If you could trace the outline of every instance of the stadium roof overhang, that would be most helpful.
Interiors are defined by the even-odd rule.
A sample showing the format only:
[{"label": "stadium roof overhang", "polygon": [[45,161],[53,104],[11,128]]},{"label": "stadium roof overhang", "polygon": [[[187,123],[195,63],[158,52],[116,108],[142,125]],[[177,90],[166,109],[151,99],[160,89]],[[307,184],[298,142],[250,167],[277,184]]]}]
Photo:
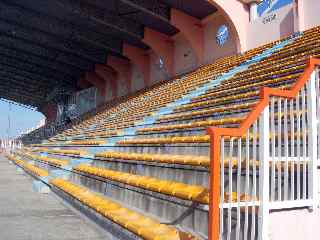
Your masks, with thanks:
[{"label": "stadium roof overhang", "polygon": [[59,92],[59,89],[69,93],[77,90],[77,82],[86,72],[94,70],[95,65],[105,63],[108,54],[124,58],[122,48],[124,43],[143,49],[150,48],[142,40],[144,36],[144,28],[147,27],[170,36],[180,31],[170,24],[170,9],[174,8],[194,17],[202,19],[218,10],[206,0],[87,0],[58,0],[42,1],[26,0],[22,1],[16,0],[2,0],[0,6],[0,97],[27,105],[40,108],[54,97],[52,92]]}]

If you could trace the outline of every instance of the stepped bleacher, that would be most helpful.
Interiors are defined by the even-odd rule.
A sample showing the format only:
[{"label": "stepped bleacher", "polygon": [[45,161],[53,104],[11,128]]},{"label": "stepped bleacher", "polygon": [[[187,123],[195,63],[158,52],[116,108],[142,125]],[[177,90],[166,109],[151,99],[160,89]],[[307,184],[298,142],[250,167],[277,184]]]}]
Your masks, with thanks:
[{"label": "stepped bleacher", "polygon": [[[210,162],[210,137],[206,131],[208,127],[238,128],[261,99],[260,91],[263,86],[283,90],[291,89],[305,70],[310,57],[320,57],[320,26],[282,40],[268,44],[239,55],[223,58],[184,76],[157,85],[127,98],[112,102],[97,114],[64,131],[41,144],[36,144],[17,152],[9,158],[28,171],[40,176],[49,176],[48,182],[58,194],[72,203],[91,209],[93,213],[122,228],[127,239],[139,238],[152,240],[189,239],[208,239],[208,218]],[[255,153],[248,154],[247,158],[237,159],[230,154],[223,159],[222,168],[247,172],[252,171],[258,177],[260,163]],[[258,201],[257,189],[250,192],[235,192],[232,187],[234,179],[227,175],[224,180],[225,191],[220,194],[224,202],[232,204],[237,202]],[[276,166],[279,172],[292,167],[297,175],[300,170],[296,162],[288,163],[278,162]],[[253,129],[243,139],[254,146],[260,137]],[[275,118],[280,124],[288,121],[286,114],[279,114]],[[240,210],[253,217],[257,212],[254,207],[247,211],[241,206]],[[303,117],[304,113],[302,109],[291,112],[291,116]],[[297,141],[306,136],[299,132],[293,136]],[[60,171],[57,178],[50,176],[52,170]],[[270,137],[279,139],[286,138],[281,134],[274,134]],[[308,162],[302,160],[298,163],[307,168]],[[33,167],[22,161],[34,161]],[[281,103],[273,106],[274,110],[282,107]],[[232,144],[232,137],[224,140]],[[247,231],[252,231],[253,226],[247,227]],[[299,96],[303,102],[307,96]]]}]

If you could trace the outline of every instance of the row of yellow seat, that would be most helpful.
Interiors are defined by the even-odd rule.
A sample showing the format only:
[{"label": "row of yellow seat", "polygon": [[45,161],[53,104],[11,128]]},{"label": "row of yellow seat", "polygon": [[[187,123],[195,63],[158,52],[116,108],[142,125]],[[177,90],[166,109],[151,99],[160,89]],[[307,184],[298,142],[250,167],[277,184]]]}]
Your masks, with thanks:
[{"label": "row of yellow seat", "polygon": [[55,179],[50,181],[51,184],[57,188],[68,194],[82,203],[93,209],[98,213],[117,224],[121,226],[129,231],[146,240],[181,240],[180,236],[183,235],[185,240],[192,239],[196,239],[191,234],[181,233],[176,229],[174,227],[163,224],[156,220],[133,211],[120,205],[120,204],[110,200],[95,193],[91,192],[87,189],[83,187],[74,184],[68,181],[61,179]]},{"label": "row of yellow seat", "polygon": [[188,112],[176,113],[160,116],[157,122],[173,120],[182,120],[197,116],[203,116],[210,115],[218,113],[222,114],[226,112],[227,113],[231,111],[250,109],[255,106],[258,102],[251,102],[249,103],[245,103],[237,104],[229,106],[225,106],[209,109],[199,110],[195,110]]},{"label": "row of yellow seat", "polygon": [[151,191],[153,191],[168,195],[187,200],[199,202],[204,204],[208,204],[209,200],[208,189],[201,186],[195,185],[191,185],[170,181],[144,176],[137,175],[133,174],[110,170],[91,166],[85,164],[81,164],[73,168],[77,171],[97,176],[114,181],[145,189]]},{"label": "row of yellow seat", "polygon": [[182,155],[164,154],[158,154],[136,153],[119,152],[113,151],[106,151],[104,152],[100,152],[95,154],[95,158],[106,159],[110,158],[113,159],[130,160],[137,161],[156,162],[170,164],[177,164],[197,166],[202,166],[207,167],[210,165],[210,161],[209,157],[205,156]]},{"label": "row of yellow seat", "polygon": [[[169,144],[167,145],[180,144],[201,144],[199,143],[209,144],[210,142],[210,136],[208,135],[190,135],[186,136],[172,136],[158,137],[136,138],[132,138],[128,139],[120,140],[116,143],[120,146],[141,145],[164,145]],[[296,140],[297,138],[298,137],[303,138],[303,136],[307,134],[304,132],[300,132],[302,133],[294,133],[293,135]],[[253,135],[253,133],[250,133],[248,137],[249,137],[250,142],[253,138],[259,139],[259,135]],[[270,133],[270,138],[274,137],[278,138],[280,137],[276,134]],[[290,132],[287,132],[288,138],[291,138],[292,136]],[[282,135],[281,133],[281,139],[285,138],[284,132]],[[245,134],[242,138],[242,139],[246,139],[246,135]],[[224,138],[228,139],[227,137]]]},{"label": "row of yellow seat", "polygon": [[69,161],[67,160],[58,159],[44,156],[36,155],[37,154],[32,154],[24,152],[17,152],[17,154],[19,154],[28,158],[31,159],[45,163],[53,166],[60,167],[67,165]]},{"label": "row of yellow seat", "polygon": [[[159,154],[137,153],[118,152],[112,151],[107,151],[105,152],[96,153],[95,156],[97,160],[99,159],[103,160],[108,159],[114,159],[125,160],[140,161],[151,162],[156,163],[175,164],[196,166],[200,166],[208,168],[210,165],[210,158],[207,156],[182,155],[166,154]],[[240,163],[240,168],[244,169],[248,167],[252,168],[254,164],[259,169],[259,161],[251,159],[247,160],[243,158]],[[233,159],[228,158],[224,159],[224,166],[226,167],[237,168],[239,164],[238,159],[234,157]]]},{"label": "row of yellow seat", "polygon": [[[250,84],[233,88],[230,90],[223,91],[218,93],[219,94],[213,94],[216,98],[212,100],[201,101],[188,103],[189,104],[182,105],[176,108],[178,110],[185,110],[208,105],[213,103],[224,102],[227,100],[234,99],[232,100],[240,99],[244,97],[252,96],[250,97],[258,96],[260,91],[258,90],[254,90],[260,87],[269,86],[269,87],[273,86],[274,88],[274,84],[279,84],[283,85],[292,84],[296,81],[301,74],[302,73],[296,73],[298,74],[293,74],[288,76],[282,77],[255,83]],[[252,90],[249,89],[254,89]]]},{"label": "row of yellow seat", "polygon": [[72,155],[83,156],[88,154],[87,152],[83,150],[71,149],[49,149],[44,148],[40,149],[41,151],[42,152],[46,152],[52,154],[57,154]]},{"label": "row of yellow seat", "polygon": [[193,121],[189,123],[177,124],[164,125],[160,126],[147,127],[137,130],[138,133],[155,132],[167,131],[174,130],[185,130],[193,128],[203,128],[211,126],[232,125],[241,123],[244,119],[243,117],[235,117],[233,118],[225,118],[210,120],[197,121]]},{"label": "row of yellow seat", "polygon": [[46,170],[29,163],[26,162],[22,160],[16,158],[15,156],[10,155],[6,157],[12,161],[19,166],[24,169],[28,172],[29,172],[38,177],[47,177],[49,174],[50,173]]}]

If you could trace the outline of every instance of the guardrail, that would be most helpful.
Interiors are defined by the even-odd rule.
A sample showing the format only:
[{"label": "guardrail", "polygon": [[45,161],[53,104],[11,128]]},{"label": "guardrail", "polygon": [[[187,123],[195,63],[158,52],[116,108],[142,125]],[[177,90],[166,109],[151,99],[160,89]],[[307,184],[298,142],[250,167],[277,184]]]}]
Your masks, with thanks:
[{"label": "guardrail", "polygon": [[210,135],[211,141],[210,152],[211,156],[210,175],[210,191],[208,236],[210,240],[227,239],[267,239],[269,211],[273,209],[279,209],[301,207],[315,207],[317,200],[317,160],[320,156],[317,146],[319,142],[320,131],[319,122],[320,117],[319,70],[320,60],[311,57],[304,72],[290,90],[281,90],[264,87],[261,91],[261,99],[239,128],[223,128],[211,127],[207,130]]}]

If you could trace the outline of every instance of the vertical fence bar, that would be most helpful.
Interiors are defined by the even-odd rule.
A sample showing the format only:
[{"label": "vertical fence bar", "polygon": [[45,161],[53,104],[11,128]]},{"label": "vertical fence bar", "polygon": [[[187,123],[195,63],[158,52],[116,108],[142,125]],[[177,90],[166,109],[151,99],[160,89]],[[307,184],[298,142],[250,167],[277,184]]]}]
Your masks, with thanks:
[{"label": "vertical fence bar", "polygon": [[[246,144],[245,148],[246,154],[246,162],[245,167],[246,165],[245,180],[245,196],[249,196],[249,189],[250,185],[249,180],[250,175],[249,177],[250,171],[249,173],[250,163],[250,131],[248,128],[246,136]],[[248,201],[245,201],[245,215],[244,220],[245,218],[244,227],[244,239],[248,239],[248,228],[249,222],[248,224],[249,218],[249,212]]]},{"label": "vertical fence bar", "polygon": [[[256,196],[257,184],[257,170],[256,166],[257,154],[257,141],[258,131],[257,127],[258,123],[258,119],[253,125],[253,144],[252,148],[253,156],[252,161],[253,159],[252,166],[252,190],[251,194],[253,199],[256,199],[257,195]],[[252,220],[251,239],[255,239],[255,234],[256,228],[255,230],[256,214],[255,207],[252,207],[252,211],[251,218]]]},{"label": "vertical fence bar", "polygon": [[299,200],[300,200],[301,185],[300,170],[301,170],[300,166],[300,162],[301,158],[300,154],[301,144],[300,146],[301,134],[301,125],[300,118],[301,120],[300,107],[300,94],[299,92],[296,98],[296,104],[297,122],[297,131],[296,129],[297,137],[296,135],[297,143],[297,168],[296,166],[297,176],[296,180],[297,184],[297,188],[296,186],[297,194],[296,199]]},{"label": "vertical fence bar", "polygon": [[276,192],[275,183],[275,150],[276,146],[275,143],[276,139],[275,134],[275,109],[274,105],[275,101],[274,97],[271,97],[270,113],[271,117],[270,122],[271,120],[271,154],[272,156],[271,161],[272,159],[271,166],[271,201],[275,201],[275,190]]},{"label": "vertical fence bar", "polygon": [[308,109],[307,110],[306,101],[306,90],[305,86],[301,89],[302,95],[302,105],[301,109],[302,121],[302,148],[303,154],[302,152],[303,157],[302,170],[302,179],[303,187],[302,185],[303,193],[303,199],[306,200],[307,198],[307,171],[306,167],[307,155],[307,121],[306,117]]},{"label": "vertical fence bar", "polygon": [[237,204],[238,202],[237,210],[237,214],[236,233],[236,240],[240,240],[241,215],[240,212],[240,200],[241,186],[241,182],[242,158],[241,159],[242,153],[242,141],[241,136],[238,140],[238,150],[237,169]]},{"label": "vertical fence bar", "polygon": [[281,168],[282,164],[282,114],[283,116],[282,109],[282,99],[280,98],[279,97],[277,102],[278,112],[277,124],[278,122],[277,130],[277,138],[278,140],[277,145],[278,143],[277,150],[277,165],[276,169],[277,173],[276,175],[277,177],[278,189],[277,193],[278,192],[277,200],[280,201],[282,200],[282,172]]},{"label": "vertical fence bar", "polygon": [[289,198],[288,194],[289,190],[289,186],[288,181],[289,183],[288,165],[289,146],[288,135],[288,101],[286,98],[284,101],[284,141],[284,154],[285,158],[284,171],[284,200],[288,200]]},{"label": "vertical fence bar", "polygon": [[231,240],[232,224],[232,215],[231,217],[232,211],[232,198],[233,194],[232,193],[233,176],[233,151],[234,151],[233,147],[233,143],[234,139],[232,138],[230,138],[229,146],[229,150],[228,169],[228,184],[229,188],[228,195],[228,200],[229,204],[228,209],[228,225],[227,240]]},{"label": "vertical fence bar", "polygon": [[318,196],[317,192],[318,190],[317,167],[317,131],[314,131],[317,129],[316,102],[316,79],[317,81],[316,70],[311,75],[309,82],[307,83],[308,89],[307,95],[308,109],[308,122],[309,120],[308,128],[308,144],[309,166],[309,186],[310,190],[309,190],[311,197],[313,201],[313,210],[317,207],[318,200]]},{"label": "vertical fence bar", "polygon": [[258,221],[259,225],[258,240],[264,240],[268,239],[269,223],[269,167],[270,163],[269,148],[269,136],[270,132],[269,123],[269,107],[266,107],[263,112],[260,118],[259,131],[259,143],[260,149],[259,147],[260,171],[259,188],[260,202],[259,213],[259,217]]},{"label": "vertical fence bar", "polygon": [[225,175],[225,168],[224,164],[225,160],[224,154],[225,148],[225,141],[223,136],[221,139],[220,161],[221,161],[220,165],[221,171],[220,169],[221,174],[221,178],[220,183],[221,184],[220,189],[221,187],[220,194],[220,233],[220,239],[223,239],[224,225],[224,209],[223,205],[225,201],[224,196],[224,191],[225,179],[224,181]]},{"label": "vertical fence bar", "polygon": [[[319,67],[317,67],[315,71],[315,78],[316,96],[316,105],[317,111],[316,109],[317,125],[317,146],[319,146],[320,145],[320,92],[319,71]],[[318,147],[317,152],[318,164],[319,166],[320,162],[320,147]]]},{"label": "vertical fence bar", "polygon": [[294,105],[294,99],[290,100],[290,131],[291,149],[291,153],[290,155],[292,159],[291,164],[291,171],[290,169],[291,175],[291,180],[290,187],[291,191],[290,200],[294,200],[295,180],[295,163],[296,165],[295,156],[295,122],[294,109],[293,105]]}]

